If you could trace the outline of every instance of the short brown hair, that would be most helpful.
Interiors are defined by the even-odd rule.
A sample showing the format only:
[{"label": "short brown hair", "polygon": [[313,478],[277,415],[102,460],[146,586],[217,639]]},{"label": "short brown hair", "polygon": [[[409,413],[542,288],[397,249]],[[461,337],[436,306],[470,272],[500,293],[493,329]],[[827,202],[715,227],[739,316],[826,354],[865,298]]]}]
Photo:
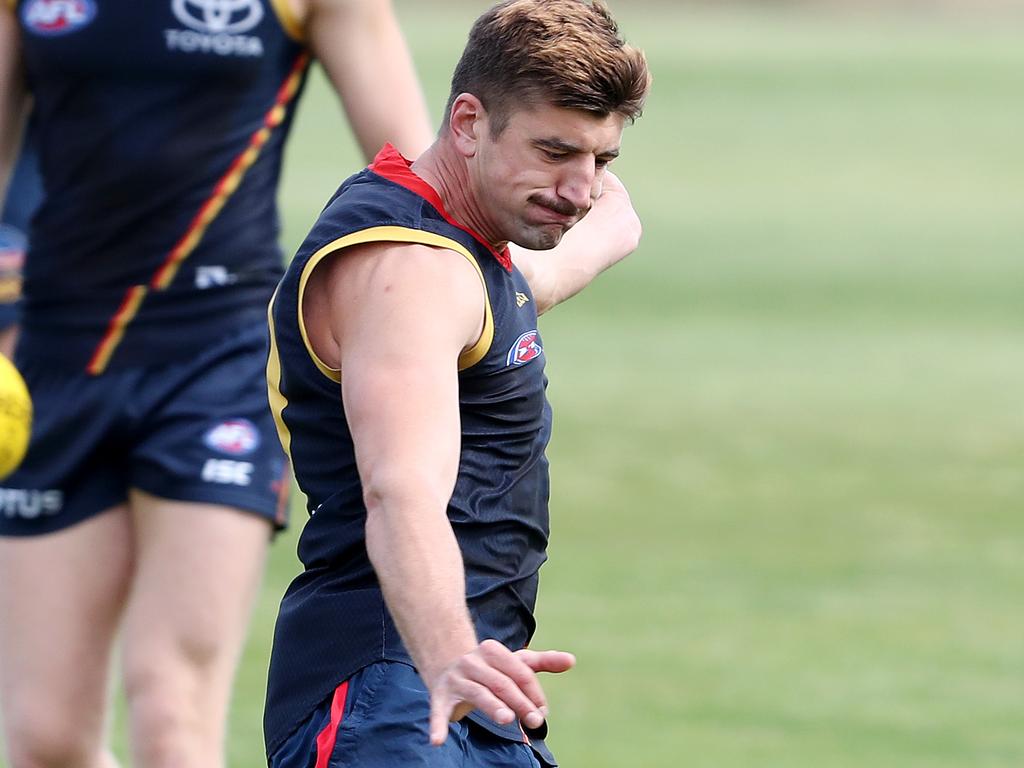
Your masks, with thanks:
[{"label": "short brown hair", "polygon": [[599,0],[506,0],[486,11],[473,25],[465,50],[454,72],[446,112],[446,121],[457,95],[468,92],[479,98],[491,117],[492,132],[502,132],[514,107],[544,104],[582,110],[603,117],[617,112],[632,122],[640,116],[651,80],[643,52],[625,43],[606,5]]}]

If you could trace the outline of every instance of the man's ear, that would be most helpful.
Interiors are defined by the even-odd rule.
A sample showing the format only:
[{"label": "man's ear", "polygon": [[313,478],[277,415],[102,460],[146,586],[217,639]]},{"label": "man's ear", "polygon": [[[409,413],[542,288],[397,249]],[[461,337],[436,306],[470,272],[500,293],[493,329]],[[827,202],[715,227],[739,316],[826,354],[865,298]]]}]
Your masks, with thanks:
[{"label": "man's ear", "polygon": [[451,132],[454,145],[458,151],[466,157],[471,157],[476,154],[479,142],[487,128],[487,113],[478,97],[468,93],[462,93],[454,100],[449,118],[449,128]]}]

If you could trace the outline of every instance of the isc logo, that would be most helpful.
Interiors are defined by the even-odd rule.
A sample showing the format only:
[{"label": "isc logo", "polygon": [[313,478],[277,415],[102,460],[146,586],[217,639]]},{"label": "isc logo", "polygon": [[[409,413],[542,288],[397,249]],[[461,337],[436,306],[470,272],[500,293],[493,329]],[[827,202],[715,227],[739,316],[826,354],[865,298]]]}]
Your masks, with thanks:
[{"label": "isc logo", "polygon": [[208,459],[202,468],[201,477],[203,481],[224,484],[231,484],[241,486],[249,486],[251,482],[251,477],[254,467],[253,463],[222,459]]}]

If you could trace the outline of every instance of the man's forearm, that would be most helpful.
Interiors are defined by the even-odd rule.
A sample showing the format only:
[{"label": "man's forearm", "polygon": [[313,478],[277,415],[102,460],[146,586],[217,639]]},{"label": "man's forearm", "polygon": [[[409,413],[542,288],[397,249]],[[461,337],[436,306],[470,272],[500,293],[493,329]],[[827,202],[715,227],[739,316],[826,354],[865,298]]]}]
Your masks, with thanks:
[{"label": "man's forearm", "polygon": [[370,509],[366,526],[366,543],[369,556],[375,569],[389,610],[420,674],[429,686],[440,672],[455,659],[473,649],[478,643],[465,600],[465,580],[461,554],[453,532],[445,516],[432,509],[397,509],[384,501]]}]

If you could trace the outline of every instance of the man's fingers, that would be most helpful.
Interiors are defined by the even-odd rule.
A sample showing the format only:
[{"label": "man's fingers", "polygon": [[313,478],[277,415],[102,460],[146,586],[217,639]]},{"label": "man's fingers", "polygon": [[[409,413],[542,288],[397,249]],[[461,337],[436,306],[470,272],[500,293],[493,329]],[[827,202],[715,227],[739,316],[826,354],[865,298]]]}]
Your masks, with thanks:
[{"label": "man's fingers", "polygon": [[[467,668],[467,676],[472,683],[481,685],[493,696],[511,710],[508,714],[514,713],[530,727],[538,727],[543,722],[546,703],[543,691],[532,669],[504,647],[499,645],[500,651],[490,649]],[[500,718],[494,716],[488,709],[484,708],[495,719],[501,722]],[[471,692],[483,698],[483,694],[474,691]]]},{"label": "man's fingers", "polygon": [[429,730],[431,745],[442,745],[446,739],[449,721],[459,720],[473,709],[479,709],[498,723],[507,723],[517,716],[529,728],[540,728],[547,714],[547,702],[536,672],[563,672],[573,667],[576,660],[572,654],[559,651],[536,651],[525,649],[513,652],[496,641],[486,639],[475,652],[464,656],[443,675],[443,683],[432,693]]},{"label": "man's fingers", "polygon": [[[464,703],[466,707],[465,714],[474,709],[479,709],[498,723],[505,724],[512,722],[515,716],[511,703],[507,701],[505,696],[493,690],[483,683],[468,679],[462,679],[452,686],[452,693]],[[457,720],[458,710],[452,715],[451,720]]]},{"label": "man's fingers", "polygon": [[432,745],[439,746],[444,743],[448,734],[448,723],[459,721],[475,708],[474,704],[458,700],[458,695],[445,695],[431,695],[430,699],[431,707],[429,722],[429,740]]},{"label": "man's fingers", "polygon": [[608,170],[604,173],[602,191],[613,191],[626,193],[625,187],[619,178],[612,171]]},{"label": "man's fingers", "polygon": [[535,672],[561,673],[571,669],[576,663],[576,658],[572,653],[551,650],[547,651],[535,651],[528,649],[522,649],[514,654]]},{"label": "man's fingers", "polygon": [[431,705],[429,724],[429,738],[431,745],[438,746],[443,744],[447,736],[450,717],[453,713],[453,704],[448,697],[433,694],[430,699]]}]

